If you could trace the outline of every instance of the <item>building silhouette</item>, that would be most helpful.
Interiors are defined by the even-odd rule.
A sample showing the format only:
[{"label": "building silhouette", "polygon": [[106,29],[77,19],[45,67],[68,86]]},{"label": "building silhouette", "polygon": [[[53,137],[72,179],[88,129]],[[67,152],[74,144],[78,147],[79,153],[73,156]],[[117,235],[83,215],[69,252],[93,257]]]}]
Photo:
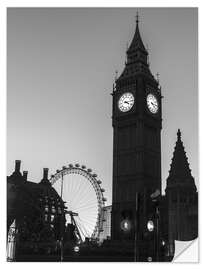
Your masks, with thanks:
[{"label": "building silhouette", "polygon": [[105,240],[110,239],[111,235],[111,216],[112,206],[110,205],[103,207],[103,219],[102,230],[100,234],[100,240],[101,242]]},{"label": "building silhouette", "polygon": [[180,130],[178,132],[178,137],[167,182],[166,192],[166,196],[162,196],[161,191],[161,140],[162,118],[162,101],[161,88],[157,79],[155,79],[150,70],[148,60],[148,53],[142,41],[139,29],[139,21],[137,15],[135,33],[131,43],[127,51],[127,60],[123,71],[120,76],[116,79],[112,94],[113,100],[112,120],[113,132],[113,183],[111,227],[111,239],[118,249],[125,245],[128,251],[128,260],[145,261],[171,261],[175,252],[174,240],[179,240],[183,241],[195,239],[197,236],[197,194],[195,185],[183,147]]},{"label": "building silhouette", "polygon": [[[11,176],[7,177],[7,219],[8,243],[9,254],[8,255],[8,260],[23,261],[32,261],[39,260],[41,255],[47,255],[59,253],[57,245],[60,242],[61,238],[65,231],[65,208],[64,203],[61,198],[52,186],[48,179],[48,168],[44,169],[42,180],[38,184],[27,180],[27,172],[21,173],[20,170],[20,161],[16,160],[15,170]],[[12,229],[12,223],[16,227]],[[14,258],[9,258],[11,254]],[[15,252],[11,251],[15,248]]]},{"label": "building silhouette", "polygon": [[[148,60],[148,53],[142,41],[139,30],[139,22],[137,16],[135,33],[127,52],[127,60],[123,71],[119,78],[116,80],[114,90],[112,94],[113,98],[113,114],[112,118],[113,132],[113,185],[112,218],[112,226],[111,228],[112,240],[119,241],[123,239],[133,246],[138,224],[135,223],[139,214],[139,227],[142,228],[146,227],[149,209],[148,197],[157,190],[161,190],[161,140],[162,118],[162,111],[161,106],[162,100],[161,91],[159,84],[150,71]],[[121,222],[128,218],[131,229],[127,231],[121,229]],[[127,104],[132,101],[132,108]],[[140,233],[139,238],[145,237]],[[138,239],[143,243],[144,239]],[[139,212],[143,212],[141,216],[138,212]],[[139,211],[138,210],[138,200],[139,202]]]},{"label": "building silhouette", "polygon": [[172,161],[170,168],[169,175],[167,179],[166,196],[168,210],[169,230],[169,241],[172,242],[173,240],[186,241],[190,241],[198,237],[198,195],[195,184],[194,179],[191,174],[188,161],[181,137],[181,133],[178,129],[177,136],[177,140],[174,151]]}]

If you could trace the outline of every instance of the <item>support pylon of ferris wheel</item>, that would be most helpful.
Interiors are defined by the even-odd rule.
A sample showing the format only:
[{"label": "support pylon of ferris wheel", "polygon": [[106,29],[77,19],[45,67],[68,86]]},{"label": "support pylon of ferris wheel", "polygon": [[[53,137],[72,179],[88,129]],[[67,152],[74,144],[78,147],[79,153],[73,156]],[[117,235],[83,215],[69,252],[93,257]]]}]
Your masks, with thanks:
[{"label": "support pylon of ferris wheel", "polygon": [[70,164],[67,166],[63,166],[61,170],[57,170],[55,174],[51,175],[50,181],[53,187],[60,193],[62,198],[66,203],[69,213],[71,212],[78,213],[74,217],[75,226],[76,225],[83,240],[87,237],[92,239],[99,240],[100,238],[100,234],[103,230],[104,214],[104,208],[106,199],[103,194],[105,191],[101,186],[101,180],[99,180],[97,174],[93,173],[92,169],[88,168],[87,169],[85,165],[75,164],[76,165]]}]

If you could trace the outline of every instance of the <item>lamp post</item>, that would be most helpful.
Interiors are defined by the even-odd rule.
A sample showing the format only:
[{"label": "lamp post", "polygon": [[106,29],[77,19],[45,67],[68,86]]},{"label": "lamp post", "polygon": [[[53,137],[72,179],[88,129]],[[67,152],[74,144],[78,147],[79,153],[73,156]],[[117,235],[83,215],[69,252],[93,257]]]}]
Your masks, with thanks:
[{"label": "lamp post", "polygon": [[156,210],[155,214],[156,226],[156,261],[159,261],[159,243],[160,245],[159,240],[159,212],[158,203],[156,200],[155,204],[156,202]]},{"label": "lamp post", "polygon": [[[60,259],[61,263],[63,260],[63,221],[64,223],[63,217],[63,213],[64,215],[63,210],[64,210],[62,206],[61,217],[61,222],[60,226],[61,224],[60,228],[61,226],[60,231],[61,231],[60,234],[61,234],[60,237],[60,246],[61,250]],[[62,197],[63,199],[63,172],[61,172],[62,177],[61,178],[61,200],[63,201]]]},{"label": "lamp post", "polygon": [[136,192],[136,196],[135,200],[136,198],[135,203],[136,203],[135,208],[136,212],[135,210],[135,221],[134,223],[135,235],[134,242],[135,240],[134,255],[134,261],[137,261],[138,253],[137,254],[137,249],[138,233],[138,215],[139,217],[138,208],[138,192]]},{"label": "lamp post", "polygon": [[157,263],[159,260],[159,247],[160,249],[159,236],[160,232],[159,231],[159,204],[160,194],[161,196],[160,190],[157,189],[150,197],[151,197],[152,201],[155,205],[155,227],[156,231],[155,238],[155,256]]}]

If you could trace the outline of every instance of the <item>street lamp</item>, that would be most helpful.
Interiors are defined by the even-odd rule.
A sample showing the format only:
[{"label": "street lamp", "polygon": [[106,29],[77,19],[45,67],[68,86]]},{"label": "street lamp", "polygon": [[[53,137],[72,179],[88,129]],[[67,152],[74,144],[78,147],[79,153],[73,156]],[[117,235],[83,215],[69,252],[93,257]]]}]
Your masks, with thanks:
[{"label": "street lamp", "polygon": [[151,220],[150,219],[147,223],[147,228],[149,232],[155,231],[154,230],[154,222]]},{"label": "street lamp", "polygon": [[130,231],[132,226],[130,220],[126,218],[127,219],[124,219],[121,223],[121,229],[125,232],[129,232]]},{"label": "street lamp", "polygon": [[75,246],[74,248],[74,252],[78,253],[80,249],[79,246]]}]

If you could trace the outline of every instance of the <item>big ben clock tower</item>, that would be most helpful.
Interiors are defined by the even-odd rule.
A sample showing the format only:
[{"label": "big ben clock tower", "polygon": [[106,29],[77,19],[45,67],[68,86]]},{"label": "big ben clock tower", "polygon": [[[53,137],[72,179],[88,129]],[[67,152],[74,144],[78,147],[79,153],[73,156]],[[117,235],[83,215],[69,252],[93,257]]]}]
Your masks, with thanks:
[{"label": "big ben clock tower", "polygon": [[[111,230],[112,240],[132,240],[135,238],[136,218],[136,211],[138,204],[139,198],[144,198],[156,190],[161,190],[161,133],[162,123],[161,100],[161,94],[158,82],[151,73],[148,62],[148,53],[144,46],[140,35],[138,17],[137,15],[135,35],[127,51],[127,59],[124,70],[118,79],[116,80],[114,89],[112,94],[113,98],[112,123],[113,127],[113,182],[112,221]],[[147,212],[145,200],[142,200],[140,225],[144,226]]]}]

